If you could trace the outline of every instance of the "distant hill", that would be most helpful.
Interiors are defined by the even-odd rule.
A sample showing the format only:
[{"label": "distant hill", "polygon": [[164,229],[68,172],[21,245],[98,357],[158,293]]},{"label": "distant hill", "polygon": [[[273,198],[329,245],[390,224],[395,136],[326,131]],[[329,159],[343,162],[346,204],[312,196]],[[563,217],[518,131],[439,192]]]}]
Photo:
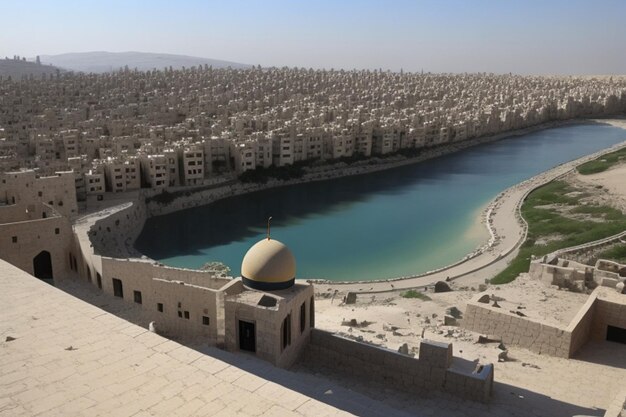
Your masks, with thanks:
[{"label": "distant hill", "polygon": [[31,74],[36,78],[41,78],[42,74],[52,75],[57,73],[57,71],[65,72],[64,70],[54,66],[37,64],[36,62],[19,60],[16,60],[12,59],[0,59],[0,75],[5,79],[9,76],[14,80],[20,80],[24,76],[30,76]]},{"label": "distant hill", "polygon": [[135,52],[122,52],[118,53],[106,52],[86,52],[82,53],[69,53],[57,55],[41,55],[42,63],[49,64],[75,71],[99,73],[115,71],[127,66],[131,69],[145,70],[162,69],[170,66],[177,69],[207,64],[216,68],[225,68],[229,66],[233,68],[249,68],[249,65],[226,61],[181,55]]}]

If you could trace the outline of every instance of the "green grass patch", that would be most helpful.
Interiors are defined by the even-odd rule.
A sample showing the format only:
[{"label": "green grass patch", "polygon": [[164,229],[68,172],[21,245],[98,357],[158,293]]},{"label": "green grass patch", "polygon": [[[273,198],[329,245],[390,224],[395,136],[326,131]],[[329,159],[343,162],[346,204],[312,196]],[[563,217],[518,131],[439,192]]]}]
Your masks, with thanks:
[{"label": "green grass patch", "polygon": [[626,263],[626,244],[622,244],[613,247],[598,254],[598,259],[605,259],[614,261],[622,264]]},{"label": "green grass patch", "polygon": [[577,167],[578,172],[583,175],[588,175],[597,173],[605,171],[613,166],[618,163],[626,161],[626,148],[604,155],[594,160],[582,164]]},{"label": "green grass patch", "polygon": [[428,301],[432,299],[431,298],[423,293],[413,289],[409,290],[407,290],[407,291],[400,294],[401,297],[406,298],[414,298],[419,299],[424,301]]},{"label": "green grass patch", "polygon": [[[503,284],[513,281],[520,273],[528,271],[532,255],[539,257],[560,249],[604,238],[626,230],[626,216],[620,211],[608,206],[590,205],[584,205],[576,206],[580,199],[564,195],[571,192],[580,191],[562,181],[555,181],[539,188],[531,193],[524,202],[521,209],[522,215],[529,225],[527,239],[521,246],[519,252],[506,269],[501,272],[490,281],[494,284]],[[570,211],[577,213],[587,214],[589,219],[581,220],[569,218],[557,211],[559,206],[575,206]],[[543,237],[559,235],[563,238],[544,244],[535,244]]]}]

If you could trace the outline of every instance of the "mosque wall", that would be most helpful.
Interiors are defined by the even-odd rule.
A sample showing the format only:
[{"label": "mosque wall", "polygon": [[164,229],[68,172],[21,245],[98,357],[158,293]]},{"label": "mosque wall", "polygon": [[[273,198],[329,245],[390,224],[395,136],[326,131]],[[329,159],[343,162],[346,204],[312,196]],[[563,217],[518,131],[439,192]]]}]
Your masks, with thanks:
[{"label": "mosque wall", "polygon": [[[277,303],[276,307],[264,307],[243,302],[238,297],[228,298],[225,305],[225,346],[228,351],[239,351],[239,320],[254,323],[256,332],[256,355],[261,358],[283,368],[288,368],[298,360],[309,341],[313,322],[311,318],[311,300],[314,296],[313,286],[309,285],[296,284],[296,293],[292,296],[282,298],[280,291],[275,294],[267,294],[271,297],[276,295]],[[290,314],[290,340],[287,346],[283,348],[283,327],[285,319]],[[305,316],[300,316],[303,310]]]},{"label": "mosque wall", "polygon": [[425,392],[431,390],[440,390],[475,401],[488,402],[492,392],[494,369],[492,364],[484,365],[473,372],[464,372],[460,366],[455,366],[455,362],[464,360],[452,356],[452,344],[427,341],[420,342],[419,359],[384,348],[355,341],[318,329],[312,329],[311,342],[305,351],[304,359],[305,365],[324,372],[339,373],[357,378],[365,378],[369,381],[408,392]]}]

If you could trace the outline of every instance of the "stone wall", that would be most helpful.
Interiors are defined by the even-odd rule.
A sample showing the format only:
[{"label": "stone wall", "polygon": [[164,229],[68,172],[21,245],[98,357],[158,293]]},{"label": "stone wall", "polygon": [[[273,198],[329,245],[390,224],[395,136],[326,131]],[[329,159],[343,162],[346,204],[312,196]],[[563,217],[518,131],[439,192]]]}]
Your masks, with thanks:
[{"label": "stone wall", "polygon": [[481,402],[488,402],[491,394],[494,372],[493,364],[483,365],[478,369],[474,369],[477,365],[452,356],[452,345],[428,341],[424,341],[420,344],[419,359],[383,348],[355,341],[318,329],[313,329],[311,333],[311,341],[305,352],[304,358],[305,364],[317,369],[335,372],[354,378],[364,378],[370,383],[377,383],[383,386],[414,393],[432,390],[440,390]]},{"label": "stone wall", "polygon": [[[314,296],[313,285],[296,284],[292,289],[274,292],[278,301],[276,306],[267,308],[251,303],[243,301],[240,296],[227,297],[225,304],[225,348],[230,351],[239,351],[238,336],[239,320],[255,323],[256,339],[256,355],[261,358],[270,362],[279,367],[288,368],[300,358],[304,348],[308,345],[312,328],[310,315],[311,309],[311,302]],[[284,349],[282,343],[282,327],[284,319],[288,314],[291,315],[290,342]],[[300,330],[300,307],[305,304],[304,315],[304,330]],[[254,296],[261,297],[262,293],[255,292]],[[247,292],[241,295],[246,297],[252,295]],[[287,292],[291,292],[287,297],[282,296]]]},{"label": "stone wall", "polygon": [[591,331],[594,324],[595,308],[597,296],[593,293],[587,300],[583,306],[572,320],[566,329],[566,333],[569,333],[570,342],[569,357],[573,357],[576,352],[589,340]]},{"label": "stone wall", "polygon": [[99,255],[120,258],[139,257],[142,255],[134,249],[134,243],[141,232],[145,223],[147,217],[146,206],[141,199],[128,204],[123,209],[114,211],[109,215],[96,221],[89,231],[89,237],[95,253]]},{"label": "stone wall", "polygon": [[[136,302],[135,291],[141,292],[141,306],[151,321],[155,321],[158,331],[170,337],[189,339],[197,339],[204,343],[219,345],[223,343],[223,327],[218,326],[223,322],[223,294],[218,290],[231,283],[231,279],[214,278],[207,272],[173,268],[156,265],[151,262],[136,260],[125,260],[102,257],[102,275],[91,282],[110,295],[114,295],[113,279],[121,280],[123,290],[123,299],[131,303]],[[143,324],[147,327],[148,322]],[[159,311],[160,306],[163,311]]]},{"label": "stone wall", "polygon": [[[43,251],[47,251],[50,255],[53,275],[55,280],[67,278],[73,275],[70,254],[72,248],[73,236],[72,228],[67,218],[56,215],[55,217],[40,218],[32,220],[3,223],[0,216],[0,257],[10,263],[32,275],[35,273],[33,262],[35,257]],[[2,207],[0,211],[7,210],[7,217],[14,219],[13,215],[16,207],[20,207],[23,211],[25,206],[17,205],[16,206]],[[41,203],[37,203],[35,207],[42,207]],[[41,213],[41,209],[33,212]]]},{"label": "stone wall", "polygon": [[463,327],[475,332],[499,338],[505,343],[525,348],[537,353],[566,358],[570,357],[570,342],[571,334],[564,329],[532,320],[526,317],[520,317],[498,308],[489,305],[471,301],[467,305],[462,323]]},{"label": "stone wall", "polygon": [[599,296],[596,303],[595,313],[593,319],[593,324],[590,335],[591,339],[596,340],[606,340],[607,332],[607,326],[611,326],[626,329],[626,295],[619,294],[613,290],[607,289],[601,297]]},{"label": "stone wall", "polygon": [[504,343],[528,349],[536,353],[566,358],[572,358],[580,348],[590,340],[606,340],[607,326],[613,326],[626,329],[626,296],[606,287],[597,287],[567,327],[562,327],[550,325],[525,317],[520,317],[501,309],[477,301],[480,295],[473,300],[468,302],[462,325],[466,329],[492,337],[501,339]]}]

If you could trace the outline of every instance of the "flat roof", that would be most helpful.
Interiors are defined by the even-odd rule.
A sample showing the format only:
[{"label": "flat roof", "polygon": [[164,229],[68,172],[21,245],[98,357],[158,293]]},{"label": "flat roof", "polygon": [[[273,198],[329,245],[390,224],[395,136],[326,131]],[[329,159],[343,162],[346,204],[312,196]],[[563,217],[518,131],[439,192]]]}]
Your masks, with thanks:
[{"label": "flat roof", "polygon": [[[257,359],[252,361],[244,355],[236,355],[214,349],[221,360],[162,337],[95,307],[37,279],[0,259],[0,376],[0,412],[9,412],[11,416],[52,415],[186,415],[299,416],[320,415],[329,416],[352,415],[343,410],[286,387],[291,377],[296,388],[309,377],[276,368]],[[264,375],[282,377],[265,379],[231,364],[237,361],[246,363]],[[307,386],[316,387],[309,380]]]}]

